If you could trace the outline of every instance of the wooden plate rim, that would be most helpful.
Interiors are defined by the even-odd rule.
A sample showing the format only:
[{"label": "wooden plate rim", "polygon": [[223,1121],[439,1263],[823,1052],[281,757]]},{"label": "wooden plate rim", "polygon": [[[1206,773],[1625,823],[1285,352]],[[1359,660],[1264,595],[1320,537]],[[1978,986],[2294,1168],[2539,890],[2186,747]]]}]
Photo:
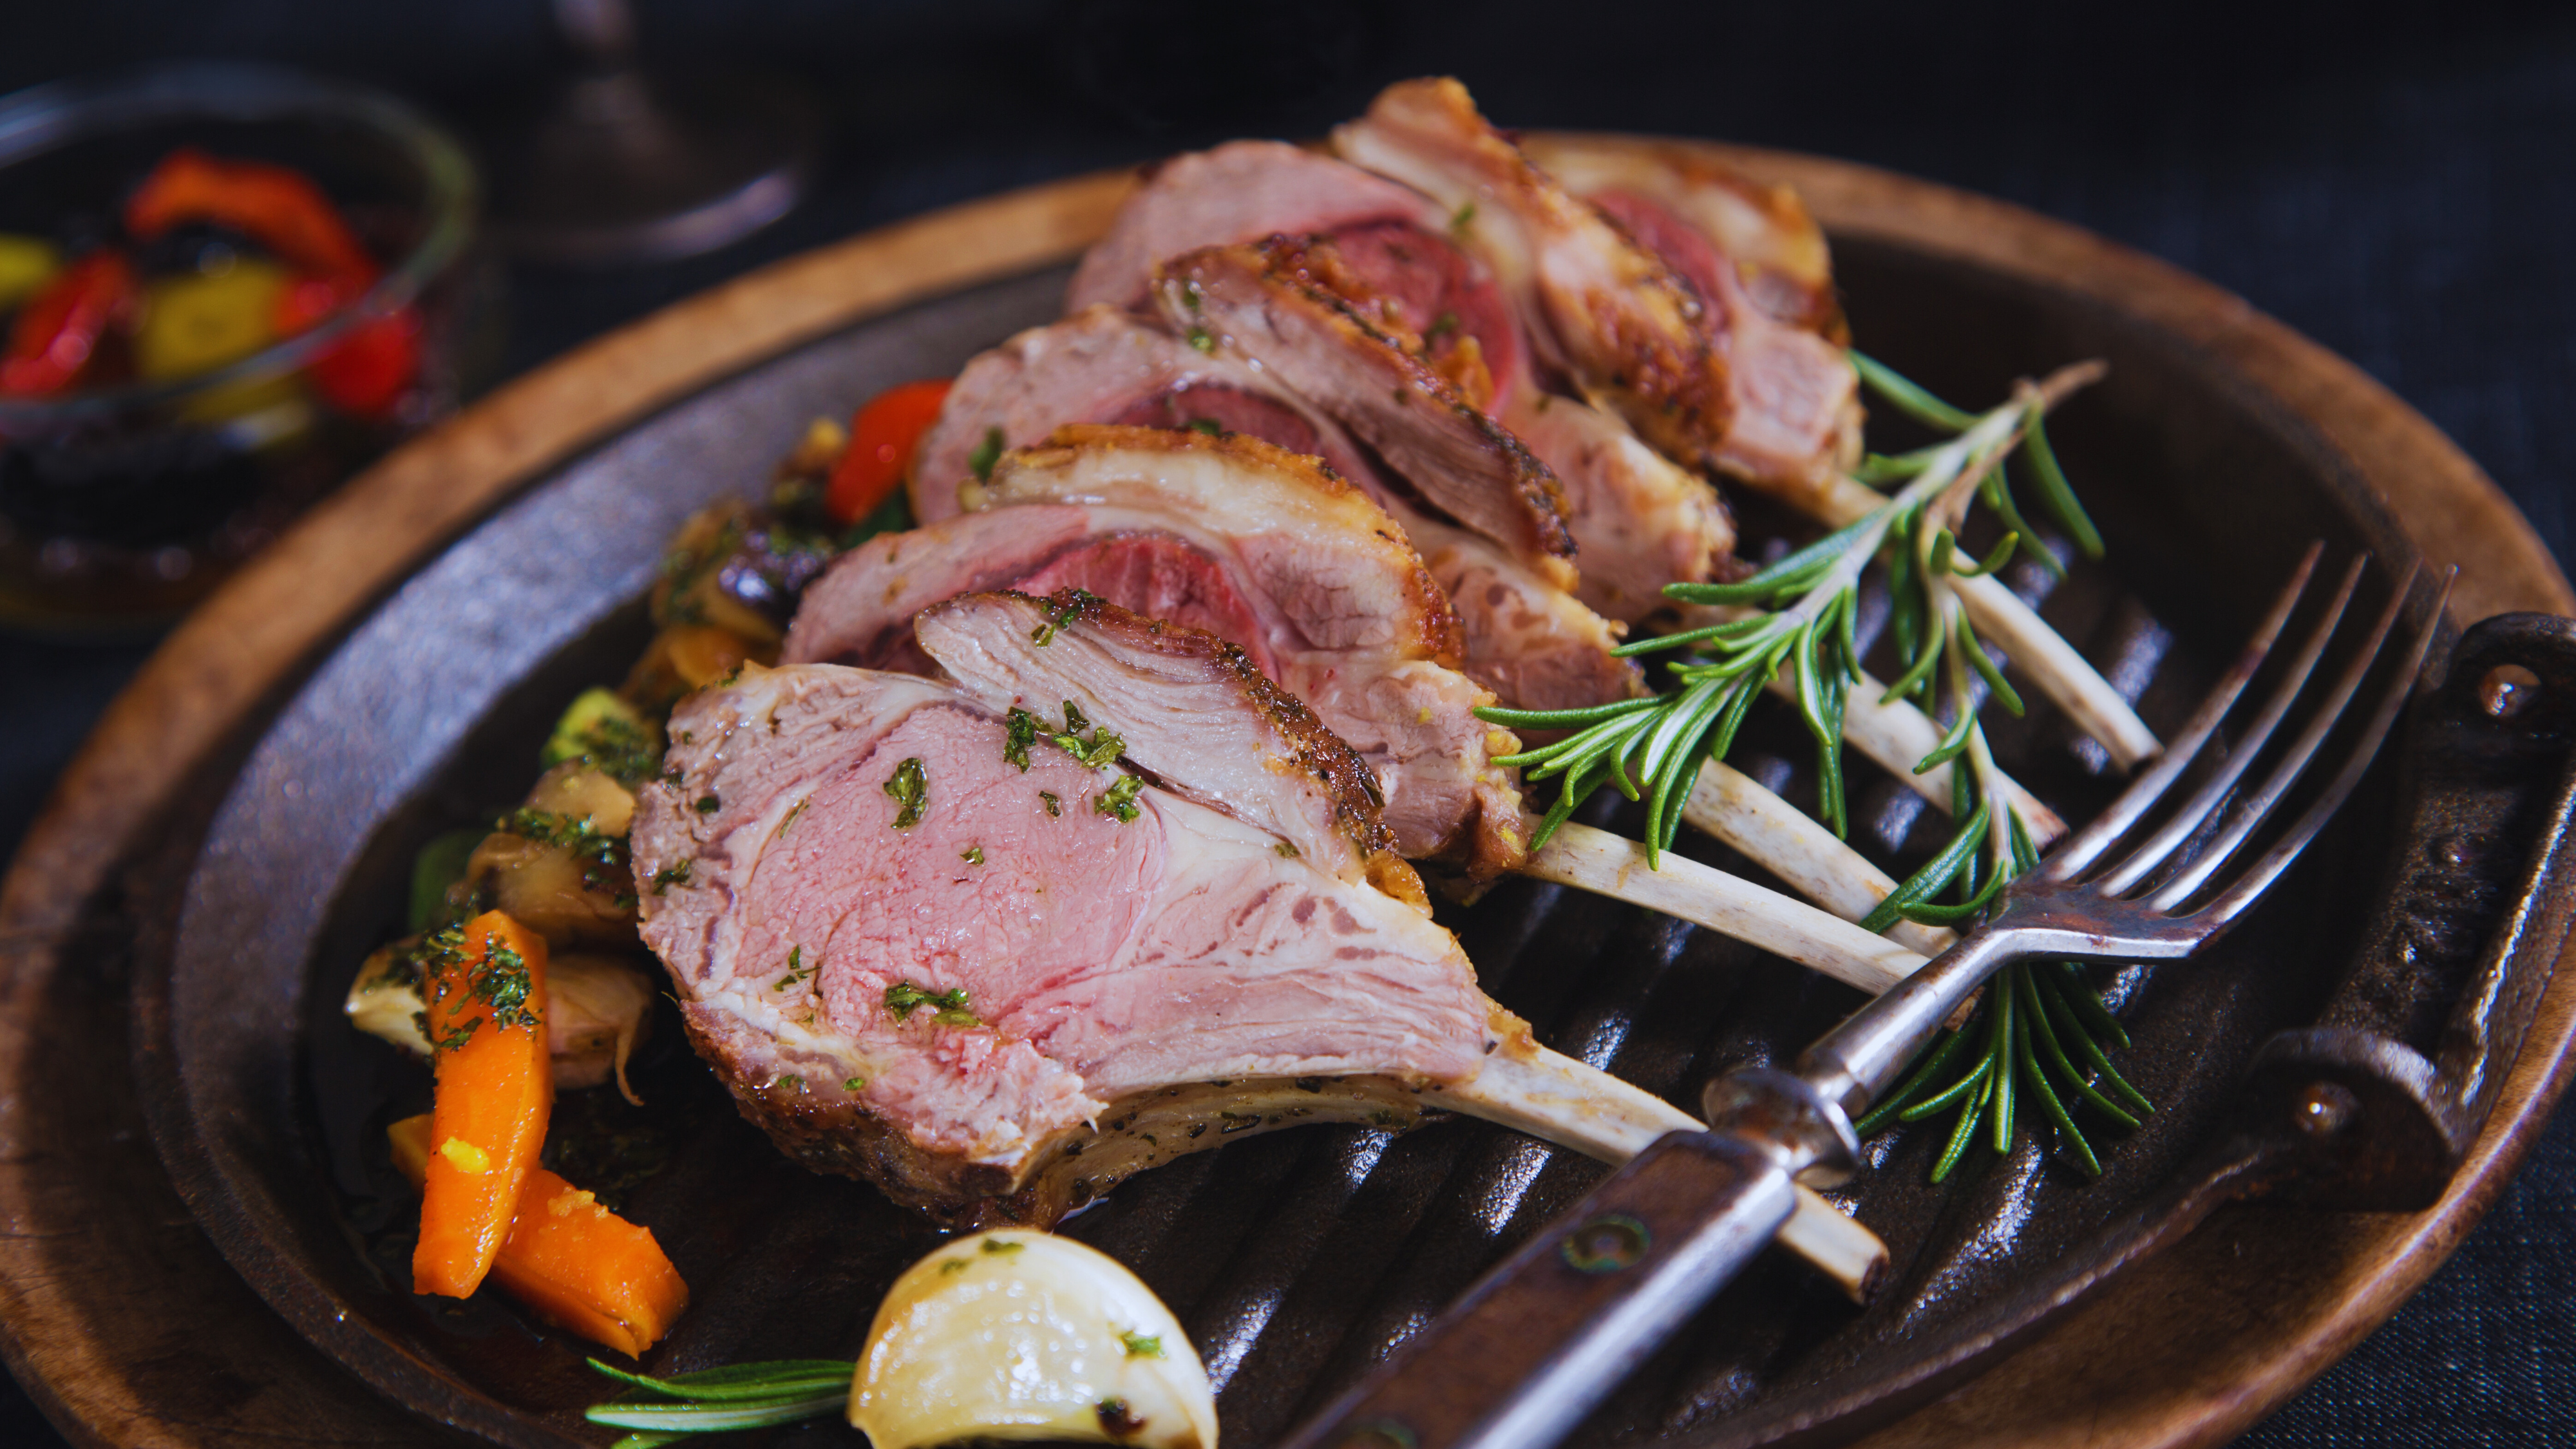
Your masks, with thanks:
[{"label": "wooden plate rim", "polygon": [[[1104,172],[932,212],[779,263],[662,310],[535,371],[398,451],[332,497],[174,631],[114,703],[59,782],[0,885],[0,1112],[45,1085],[29,1076],[29,1011],[55,973],[81,966],[80,923],[179,791],[253,714],[393,584],[520,487],[654,410],[796,345],[916,301],[1066,261],[1103,229],[1133,178]],[[2267,1209],[2223,1214],[2176,1251],[2129,1274],[2013,1358],[1871,1439],[1886,1445],[1984,1439],[2139,1446],[2220,1443],[2279,1405],[2395,1310],[2465,1236],[2519,1164],[2567,1079],[2576,1024],[2576,973],[2562,973],[2547,996],[2503,1101],[2450,1195],[2424,1214],[2372,1217]],[[2470,564],[2452,606],[2463,621],[2510,609],[2576,612],[2567,581],[2504,494],[2432,425],[2350,364],[2203,280],[2075,228],[1999,202],[1847,162],[1751,148],[1617,136],[1562,136],[1566,145],[1691,147],[1759,178],[1793,185],[1830,232],[1920,248],[2077,293],[2165,328],[2302,419],[2351,462],[2433,564]],[[67,1433],[102,1445],[176,1442],[116,1338],[99,1332],[104,1300],[136,1295],[135,1268],[81,1271],[78,1243],[15,1240],[0,1252],[0,1354]],[[64,1156],[0,1150],[0,1226],[61,1221],[100,1185]],[[2226,1270],[2247,1252],[2311,1264],[2292,1282]],[[2156,1322],[2193,1330],[2168,1334],[2143,1372],[2138,1345]]]}]

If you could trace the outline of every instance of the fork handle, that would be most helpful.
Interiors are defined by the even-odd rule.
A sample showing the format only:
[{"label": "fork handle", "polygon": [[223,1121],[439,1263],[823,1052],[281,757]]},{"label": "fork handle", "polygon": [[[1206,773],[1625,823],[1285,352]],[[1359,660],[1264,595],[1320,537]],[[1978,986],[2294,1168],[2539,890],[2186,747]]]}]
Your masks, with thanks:
[{"label": "fork handle", "polygon": [[1789,1166],[1780,1155],[1724,1132],[1676,1132],[1660,1138],[1480,1280],[1446,1312],[1401,1346],[1360,1385],[1291,1435],[1286,1449],[1509,1449],[1554,1443],[1768,1243],[1791,1216],[1795,1202]]}]

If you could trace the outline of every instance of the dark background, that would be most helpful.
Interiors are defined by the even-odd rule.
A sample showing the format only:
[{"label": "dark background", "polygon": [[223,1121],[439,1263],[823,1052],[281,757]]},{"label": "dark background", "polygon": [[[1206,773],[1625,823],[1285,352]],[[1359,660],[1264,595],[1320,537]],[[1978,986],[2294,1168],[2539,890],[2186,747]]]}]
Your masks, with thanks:
[{"label": "dark background", "polygon": [[[645,56],[668,68],[739,64],[801,73],[829,102],[834,153],[814,200],[772,230],[706,259],[643,270],[587,274],[511,269],[505,378],[656,306],[778,257],[952,201],[1244,134],[1307,136],[1356,111],[1388,79],[1443,71],[1461,76],[1501,124],[1697,134],[1846,156],[1994,194],[2084,225],[2210,278],[2354,361],[2440,425],[2513,496],[2563,565],[2576,486],[2576,328],[2576,9],[2552,4],[2188,3],[2119,8],[2022,3],[1504,4],[1311,1],[1296,8],[1149,0],[636,0]],[[2536,1445],[2576,1440],[2576,1117],[2559,1123],[2474,1238],[2390,1324],[2244,1443],[2256,1445]],[[34,3],[1,6],[0,90],[162,57],[249,57],[374,81],[415,98],[467,131],[488,127],[566,60],[539,0],[452,0],[402,7],[296,0]],[[77,646],[0,637],[0,847],[12,850],[89,725],[148,653],[149,642]],[[0,1380],[0,1442],[58,1443],[33,1409]]]}]

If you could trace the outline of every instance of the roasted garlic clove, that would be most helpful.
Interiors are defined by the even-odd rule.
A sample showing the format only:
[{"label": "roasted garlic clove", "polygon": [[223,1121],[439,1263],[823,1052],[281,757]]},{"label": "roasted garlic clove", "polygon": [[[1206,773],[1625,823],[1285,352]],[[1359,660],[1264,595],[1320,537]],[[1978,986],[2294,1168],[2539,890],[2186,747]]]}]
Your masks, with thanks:
[{"label": "roasted garlic clove", "polygon": [[1128,1270],[1104,1254],[1070,1239],[1028,1230],[1004,1230],[967,1236],[938,1249],[899,1278],[877,1313],[853,1383],[848,1417],[878,1449],[920,1449],[970,1438],[1089,1440],[1160,1449],[1214,1449],[1218,1437],[1213,1394],[1204,1369],[1171,1311]]}]

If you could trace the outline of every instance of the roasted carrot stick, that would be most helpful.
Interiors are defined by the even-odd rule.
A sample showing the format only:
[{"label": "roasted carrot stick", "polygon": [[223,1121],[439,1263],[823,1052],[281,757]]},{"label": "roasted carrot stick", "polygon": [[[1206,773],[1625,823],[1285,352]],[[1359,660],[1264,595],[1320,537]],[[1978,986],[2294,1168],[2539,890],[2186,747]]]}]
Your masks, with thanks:
[{"label": "roasted carrot stick", "polygon": [[[618,1217],[564,1179],[541,1168],[529,1173],[513,1228],[492,1265],[491,1278],[545,1321],[637,1357],[663,1336],[688,1302],[688,1290],[649,1230]],[[430,1113],[394,1122],[388,1130],[396,1167],[418,1185],[428,1169],[434,1130]]]},{"label": "roasted carrot stick", "polygon": [[854,414],[849,445],[835,467],[825,493],[825,509],[844,524],[859,522],[884,502],[909,469],[920,440],[936,422],[951,384],[944,378],[903,383],[878,394]]},{"label": "roasted carrot stick", "polygon": [[423,980],[429,1036],[436,1051],[432,1151],[426,1174],[420,1239],[414,1258],[415,1291],[466,1298],[480,1285],[509,1233],[523,1186],[537,1163],[553,1101],[545,1022],[544,939],[497,910],[468,922],[454,947],[437,955]]}]

